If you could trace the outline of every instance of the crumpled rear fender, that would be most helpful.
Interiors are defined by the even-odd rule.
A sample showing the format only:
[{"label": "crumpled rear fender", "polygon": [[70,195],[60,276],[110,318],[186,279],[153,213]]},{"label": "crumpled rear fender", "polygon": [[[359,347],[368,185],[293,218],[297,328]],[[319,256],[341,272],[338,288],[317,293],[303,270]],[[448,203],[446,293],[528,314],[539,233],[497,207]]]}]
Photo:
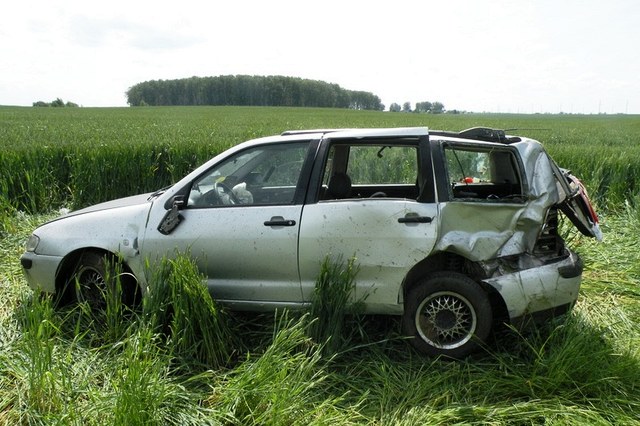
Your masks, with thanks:
[{"label": "crumpled rear fender", "polygon": [[510,319],[517,318],[538,312],[545,311],[568,304],[574,304],[578,297],[583,267],[582,261],[576,253],[569,251],[568,256],[560,261],[510,273],[483,280],[483,282],[491,286],[500,294],[506,305]]}]

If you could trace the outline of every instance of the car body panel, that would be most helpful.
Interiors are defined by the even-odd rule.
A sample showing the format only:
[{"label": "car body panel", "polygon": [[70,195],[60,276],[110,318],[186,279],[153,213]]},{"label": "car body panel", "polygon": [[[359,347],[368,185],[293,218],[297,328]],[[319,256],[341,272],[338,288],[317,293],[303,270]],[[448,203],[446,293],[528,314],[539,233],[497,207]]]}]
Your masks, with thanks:
[{"label": "car body panel", "polygon": [[[600,241],[602,240],[602,233],[599,227],[598,218],[593,207],[583,184],[567,170],[562,169],[548,156],[539,142],[524,138],[520,143],[512,144],[521,152],[521,157],[527,160],[527,174],[531,180],[535,181],[534,194],[544,195],[546,193],[557,194],[557,199],[554,198],[553,204],[558,204],[562,210],[576,227],[586,236],[593,237]],[[555,192],[550,186],[550,182],[555,182],[556,186]],[[553,176],[552,180],[549,172]]]},{"label": "car body panel", "polygon": [[64,256],[47,255],[43,254],[38,254],[34,252],[25,252],[20,259],[23,266],[23,271],[28,283],[32,288],[37,289],[46,293],[55,293],[56,289],[55,280],[51,277],[55,277]]},{"label": "car body panel", "polygon": [[559,272],[560,268],[575,267],[580,261],[576,254],[571,252],[569,256],[559,262],[497,276],[483,281],[495,288],[504,300],[508,310],[509,317],[513,319],[520,318],[526,315],[556,307],[575,303],[578,296],[581,280],[580,275],[564,278]]},{"label": "car body panel", "polygon": [[[304,299],[310,301],[323,258],[328,255],[333,259],[354,257],[359,268],[356,283],[355,300],[365,300],[370,310],[381,313],[397,313],[400,307],[402,283],[409,270],[431,253],[437,236],[437,204],[421,203],[411,200],[389,199],[348,199],[335,201],[326,201],[304,206],[300,234],[300,270]],[[412,215],[431,219],[423,222],[399,223],[399,219]]]},{"label": "car body panel", "polygon": [[[154,203],[146,201],[147,196],[142,197],[129,197],[127,201],[121,200],[112,204],[119,207],[108,208],[102,207],[95,210],[88,210],[79,211],[74,214],[62,216],[41,226],[34,232],[41,240],[34,253],[27,252],[24,256],[30,256],[32,261],[48,271],[55,270],[53,275],[38,271],[39,267],[33,268],[25,272],[30,283],[34,287],[46,290],[55,288],[55,280],[63,258],[71,253],[88,249],[98,249],[117,254],[126,262],[130,264],[136,276],[143,276],[143,265],[139,258],[139,238],[143,233],[150,209]],[[34,255],[38,258],[33,259]]]},{"label": "car body panel", "polygon": [[[201,272],[206,275],[210,292],[218,300],[241,300],[301,302],[301,298],[297,260],[297,241],[302,205],[278,206],[224,207],[180,210],[184,220],[169,236],[157,232],[156,228],[164,213],[164,209],[153,210],[141,248],[142,256],[154,262],[172,253],[189,253],[196,261]],[[268,226],[264,224],[276,217],[281,217],[296,223],[292,226]]]},{"label": "car body panel", "polygon": [[537,222],[527,216],[527,205],[516,204],[447,202],[441,203],[440,230],[440,235],[437,241],[436,251],[456,253],[473,261],[489,260],[494,258],[522,253],[532,248],[544,217]]}]

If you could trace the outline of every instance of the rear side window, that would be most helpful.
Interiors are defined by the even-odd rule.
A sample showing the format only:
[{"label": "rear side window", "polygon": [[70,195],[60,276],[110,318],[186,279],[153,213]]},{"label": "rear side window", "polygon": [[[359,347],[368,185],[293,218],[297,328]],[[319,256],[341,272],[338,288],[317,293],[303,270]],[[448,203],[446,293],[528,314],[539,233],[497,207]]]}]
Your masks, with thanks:
[{"label": "rear side window", "polygon": [[382,143],[372,144],[348,144],[342,143],[331,146],[323,174],[321,199],[328,200],[355,198],[395,198],[416,199],[418,195],[419,167],[418,147],[413,145],[386,144]]},{"label": "rear side window", "polygon": [[524,200],[520,171],[515,155],[511,150],[498,148],[486,149],[471,148],[466,146],[447,145],[444,149],[448,180],[451,190],[451,195],[454,200],[495,200],[523,202]]},{"label": "rear side window", "polygon": [[354,184],[370,185],[383,184],[415,184],[418,176],[417,159],[417,151],[416,147],[401,146],[352,146],[349,153],[349,160],[347,170]]}]

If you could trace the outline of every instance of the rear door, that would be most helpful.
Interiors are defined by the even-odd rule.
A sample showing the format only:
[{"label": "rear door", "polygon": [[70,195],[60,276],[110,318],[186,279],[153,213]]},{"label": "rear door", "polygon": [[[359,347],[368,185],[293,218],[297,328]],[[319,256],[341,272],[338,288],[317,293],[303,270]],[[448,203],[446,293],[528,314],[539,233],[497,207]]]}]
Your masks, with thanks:
[{"label": "rear door", "polygon": [[433,184],[427,156],[417,139],[411,140],[347,140],[325,141],[324,158],[316,186],[308,196],[310,202],[303,208],[300,231],[299,260],[303,297],[306,301],[311,299],[321,263],[326,256],[343,263],[353,256],[359,269],[356,281],[356,299],[366,299],[369,311],[394,313],[398,311],[401,284],[408,271],[417,263],[429,255],[435,243],[437,232],[437,206],[433,199]]},{"label": "rear door", "polygon": [[600,242],[602,239],[602,233],[599,227],[599,221],[596,213],[588,196],[586,188],[579,179],[568,170],[559,168],[554,161],[550,159],[553,171],[559,186],[566,197],[559,206],[561,210],[572,222],[580,232],[584,235],[595,238]]}]

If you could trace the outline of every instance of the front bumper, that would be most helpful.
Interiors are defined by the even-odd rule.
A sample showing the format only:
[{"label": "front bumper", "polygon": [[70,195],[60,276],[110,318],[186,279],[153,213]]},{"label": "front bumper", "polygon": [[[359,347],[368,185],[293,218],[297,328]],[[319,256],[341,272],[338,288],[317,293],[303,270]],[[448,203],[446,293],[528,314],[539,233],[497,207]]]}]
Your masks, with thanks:
[{"label": "front bumper", "polygon": [[63,258],[60,256],[54,256],[40,255],[33,252],[25,252],[20,258],[20,260],[25,277],[30,287],[35,290],[39,290],[50,293],[55,293],[55,279],[60,264]]},{"label": "front bumper", "polygon": [[552,312],[558,309],[565,310],[574,304],[578,298],[583,266],[582,260],[576,253],[569,251],[568,256],[560,261],[484,280],[488,284],[495,288],[505,302],[509,317],[512,322],[516,321],[526,316],[544,312]]}]

